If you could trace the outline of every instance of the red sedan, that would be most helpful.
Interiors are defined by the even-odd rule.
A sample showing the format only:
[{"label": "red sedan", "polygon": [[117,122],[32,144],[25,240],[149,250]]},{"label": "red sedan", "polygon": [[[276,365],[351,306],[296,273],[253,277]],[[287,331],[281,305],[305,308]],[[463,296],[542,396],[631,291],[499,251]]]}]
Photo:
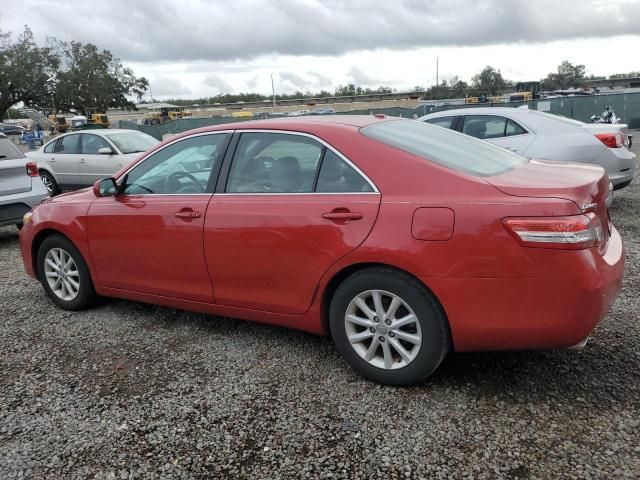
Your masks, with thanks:
[{"label": "red sedan", "polygon": [[610,221],[606,204],[611,186],[602,167],[533,162],[494,146],[458,133],[416,121],[362,116],[322,116],[229,124],[192,131],[162,143],[112,178],[100,181],[92,188],[51,198],[26,215],[20,241],[26,273],[40,280],[50,299],[63,309],[76,310],[87,307],[96,294],[280,325],[332,336],[343,357],[363,376],[385,384],[411,384],[429,377],[450,350],[545,349],[582,345],[613,303],[623,278],[624,251],[620,236]]}]

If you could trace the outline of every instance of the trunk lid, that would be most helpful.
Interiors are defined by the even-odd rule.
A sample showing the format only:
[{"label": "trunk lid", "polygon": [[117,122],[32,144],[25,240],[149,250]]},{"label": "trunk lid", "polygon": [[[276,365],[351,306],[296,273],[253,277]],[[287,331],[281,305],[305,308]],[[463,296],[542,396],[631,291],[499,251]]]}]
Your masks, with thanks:
[{"label": "trunk lid", "polygon": [[598,217],[602,225],[605,236],[608,239],[609,229],[609,217],[607,203],[608,198],[611,193],[610,183],[605,171],[601,167],[593,165],[564,163],[533,160],[518,168],[497,176],[485,178],[486,181],[502,192],[513,196],[524,197],[561,198],[574,202],[583,213],[594,212]]},{"label": "trunk lid", "polygon": [[30,191],[32,187],[32,178],[28,176],[26,166],[27,160],[23,158],[15,160],[0,159],[0,197],[7,195],[11,195]]}]

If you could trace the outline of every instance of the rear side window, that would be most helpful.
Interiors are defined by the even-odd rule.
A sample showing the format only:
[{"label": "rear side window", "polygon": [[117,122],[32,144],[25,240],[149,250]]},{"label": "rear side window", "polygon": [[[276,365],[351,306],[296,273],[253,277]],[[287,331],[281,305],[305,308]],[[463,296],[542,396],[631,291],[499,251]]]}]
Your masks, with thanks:
[{"label": "rear side window", "polygon": [[54,148],[54,153],[71,154],[76,154],[80,153],[80,149],[79,142],[80,135],[69,135],[60,138],[56,144]]},{"label": "rear side window", "polygon": [[391,120],[377,123],[361,128],[360,132],[367,137],[439,164],[445,167],[476,176],[494,176],[513,169],[528,162],[524,158],[501,148],[449,130],[435,127],[426,123],[410,120]]},{"label": "rear side window", "polygon": [[9,160],[16,159],[25,158],[25,156],[12,142],[12,141],[7,138],[0,138],[0,161],[5,160]]},{"label": "rear side window", "polygon": [[53,142],[48,143],[44,149],[44,153],[52,153],[56,150],[54,150],[59,140],[55,139],[57,140],[51,141]]},{"label": "rear side window", "polygon": [[451,129],[452,128],[455,117],[453,116],[447,116],[445,117],[441,117],[424,120],[426,121],[424,122],[434,125],[449,129]]},{"label": "rear side window", "polygon": [[242,133],[233,160],[225,192],[234,193],[307,193],[312,192],[318,164],[323,152],[324,147],[316,141],[305,136],[275,133],[259,133]]}]

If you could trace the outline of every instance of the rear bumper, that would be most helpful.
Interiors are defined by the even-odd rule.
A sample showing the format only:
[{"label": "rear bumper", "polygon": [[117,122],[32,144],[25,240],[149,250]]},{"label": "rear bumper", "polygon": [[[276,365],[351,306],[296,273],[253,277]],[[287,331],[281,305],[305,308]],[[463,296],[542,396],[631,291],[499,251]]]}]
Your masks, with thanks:
[{"label": "rear bumper", "polygon": [[622,188],[630,183],[634,178],[637,168],[637,159],[635,155],[626,148],[606,148],[604,152],[597,158],[597,163],[605,168],[608,176],[615,189]]},{"label": "rear bumper", "polygon": [[32,188],[30,191],[9,195],[4,195],[0,196],[0,226],[4,225],[21,224],[23,215],[34,207],[40,204],[42,200],[50,196],[39,178],[36,178],[37,182],[32,182]]},{"label": "rear bumper", "polygon": [[449,320],[455,351],[567,348],[578,344],[586,338],[608,312],[617,297],[622,283],[624,264],[624,250],[620,234],[613,228],[605,254],[592,250],[570,251],[558,251],[534,249],[533,256],[538,256],[538,266],[543,261],[547,266],[540,267],[541,275],[529,278],[422,278],[441,301]]}]

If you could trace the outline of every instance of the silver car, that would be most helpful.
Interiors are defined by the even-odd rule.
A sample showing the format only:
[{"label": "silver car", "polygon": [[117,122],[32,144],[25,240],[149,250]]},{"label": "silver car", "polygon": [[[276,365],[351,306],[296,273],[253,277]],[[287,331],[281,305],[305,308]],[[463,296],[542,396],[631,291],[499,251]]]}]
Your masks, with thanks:
[{"label": "silver car", "polygon": [[143,153],[160,142],[150,135],[135,130],[117,129],[102,129],[68,133],[54,138],[37,151],[27,153],[28,157],[36,162],[43,182],[52,195],[57,195],[60,191],[80,188],[93,185],[97,180],[109,177]]},{"label": "silver car", "polygon": [[615,189],[619,189],[628,185],[634,178],[637,163],[634,154],[628,149],[628,136],[625,131],[627,125],[599,124],[588,124],[575,120],[534,110],[503,107],[482,107],[448,110],[430,114],[417,119],[429,123],[461,132],[489,142],[527,157],[554,161],[587,163],[600,165],[605,169]]},{"label": "silver car", "polygon": [[19,148],[18,149],[6,135],[0,133],[0,226],[13,225],[22,226],[22,220],[24,215],[45,198],[49,197],[49,193],[39,177],[36,164],[28,160]]}]

